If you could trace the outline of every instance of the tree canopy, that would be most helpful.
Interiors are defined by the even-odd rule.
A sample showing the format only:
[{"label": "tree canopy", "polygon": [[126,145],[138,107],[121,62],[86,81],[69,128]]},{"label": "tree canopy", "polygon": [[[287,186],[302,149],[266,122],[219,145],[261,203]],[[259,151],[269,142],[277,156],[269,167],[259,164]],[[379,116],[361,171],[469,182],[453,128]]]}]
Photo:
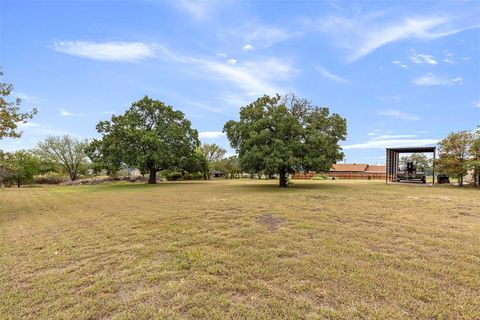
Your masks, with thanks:
[{"label": "tree canopy", "polygon": [[32,183],[35,175],[38,174],[40,165],[39,160],[35,155],[30,152],[23,150],[19,150],[12,153],[7,153],[1,157],[0,161],[2,162],[0,166],[3,170],[3,177],[0,178],[4,181],[14,181],[19,188],[23,184]]},{"label": "tree canopy", "polygon": [[309,100],[297,98],[294,94],[282,98],[278,95],[272,97],[266,95],[241,108],[239,121],[232,120],[227,122],[224,128],[231,145],[238,153],[242,169],[248,172],[263,172],[267,174],[280,174],[280,187],[287,187],[287,174],[294,171],[306,171],[310,170],[325,171],[329,169],[333,163],[344,158],[338,142],[346,139],[346,120],[335,113],[330,115],[329,108],[314,106]]},{"label": "tree canopy", "polygon": [[458,132],[449,134],[447,137],[439,142],[439,158],[437,159],[435,164],[438,170],[447,174],[453,175],[459,179],[459,186],[463,186],[463,178],[468,171],[470,145],[473,141],[473,137],[471,132],[465,130]]},{"label": "tree canopy", "polygon": [[172,170],[179,169],[187,163],[186,159],[195,156],[195,149],[199,146],[198,133],[195,129],[192,129],[190,121],[186,119],[182,112],[176,110],[160,101],[146,97],[136,102],[122,115],[112,116],[111,121],[103,121],[97,124],[97,130],[102,136],[102,142],[92,148],[97,149],[97,154],[101,154],[102,162],[119,161],[129,166],[138,168],[143,172],[149,172],[149,183],[156,183],[156,175],[158,171],[167,169]]},{"label": "tree canopy", "polygon": [[86,163],[86,158],[85,149],[87,145],[87,141],[82,141],[68,135],[62,136],[51,136],[38,143],[36,150],[36,152],[42,160],[60,165],[68,174],[72,181],[76,180],[81,169]]},{"label": "tree canopy", "polygon": [[[33,108],[32,111],[24,113],[20,112],[21,99],[19,97],[14,101],[7,102],[6,98],[11,94],[14,85],[0,82],[0,140],[5,137],[18,138],[21,136],[21,132],[17,131],[18,123],[22,122],[25,123],[27,119],[31,119],[37,112],[37,109]],[[3,72],[0,71],[0,76],[3,76]]]}]

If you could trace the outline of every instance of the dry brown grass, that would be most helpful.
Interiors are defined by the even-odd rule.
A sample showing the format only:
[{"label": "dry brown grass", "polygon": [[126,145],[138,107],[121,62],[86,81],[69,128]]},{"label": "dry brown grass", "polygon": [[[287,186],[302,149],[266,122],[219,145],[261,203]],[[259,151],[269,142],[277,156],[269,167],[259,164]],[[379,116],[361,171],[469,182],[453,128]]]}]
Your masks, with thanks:
[{"label": "dry brown grass", "polygon": [[165,183],[155,186],[136,184],[8,189],[0,191],[0,319],[95,319],[99,318],[120,319],[223,319],[227,318],[278,319],[365,319],[479,319],[480,305],[480,191],[445,187],[435,188],[384,184],[380,182],[342,181],[296,181],[293,187],[286,189],[276,188],[277,181],[242,181]]}]

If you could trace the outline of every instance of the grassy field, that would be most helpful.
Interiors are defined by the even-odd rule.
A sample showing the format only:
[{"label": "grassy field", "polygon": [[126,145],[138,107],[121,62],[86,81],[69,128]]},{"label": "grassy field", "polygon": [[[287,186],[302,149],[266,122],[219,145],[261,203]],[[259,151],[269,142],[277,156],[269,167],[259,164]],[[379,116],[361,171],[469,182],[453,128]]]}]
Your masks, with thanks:
[{"label": "grassy field", "polygon": [[350,181],[296,181],[290,189],[279,189],[276,181],[224,181],[162,183],[158,185],[124,184],[90,186],[15,188],[0,190],[0,319],[7,319],[259,319],[480,319],[480,190],[449,187],[386,185],[382,182]]}]

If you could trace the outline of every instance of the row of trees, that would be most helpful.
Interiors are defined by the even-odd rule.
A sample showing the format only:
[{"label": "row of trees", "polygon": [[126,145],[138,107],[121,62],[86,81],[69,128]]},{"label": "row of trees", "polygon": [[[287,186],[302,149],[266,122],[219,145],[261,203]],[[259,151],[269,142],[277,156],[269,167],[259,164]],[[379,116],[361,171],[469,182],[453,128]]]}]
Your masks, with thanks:
[{"label": "row of trees", "polygon": [[[200,173],[207,180],[212,170],[220,170],[231,178],[242,172],[272,176],[278,174],[280,187],[288,187],[288,173],[307,171],[328,171],[332,164],[344,158],[339,142],[346,139],[346,120],[337,114],[331,114],[328,108],[315,106],[309,101],[291,94],[286,96],[264,96],[241,108],[239,121],[231,120],[224,125],[224,131],[238,156],[225,158],[226,150],[216,145],[200,145],[197,132],[182,112],[146,96],[133,104],[123,115],[113,116],[110,121],[100,121],[95,128],[102,137],[88,142],[69,137],[49,137],[39,143],[34,151],[19,151],[10,154],[0,153],[0,177],[16,181],[17,185],[30,182],[34,175],[51,170],[61,170],[69,175],[71,180],[75,180],[80,173],[90,170],[94,173],[104,172],[113,176],[123,167],[138,168],[142,174],[148,174],[148,183],[157,183],[157,172],[166,170],[184,173]],[[461,186],[465,175],[470,170],[474,171],[475,185],[479,183],[480,165],[480,152],[479,131],[471,132],[464,131],[451,134],[439,143],[439,158],[435,163],[436,170],[458,177]],[[25,122],[37,113],[36,109],[26,113],[19,112],[20,99],[9,103],[5,98],[11,93],[13,86],[0,82],[0,137],[20,137],[17,127],[18,123]],[[417,155],[414,161],[427,169],[430,165],[426,158]]]},{"label": "row of trees", "polygon": [[293,95],[282,98],[278,95],[273,97],[265,96],[242,108],[240,114],[240,120],[227,122],[224,129],[232,145],[237,151],[239,156],[225,158],[226,150],[216,145],[200,145],[197,132],[181,111],[176,110],[160,101],[151,99],[146,96],[133,104],[123,115],[113,116],[110,121],[102,121],[95,127],[101,135],[101,139],[93,139],[90,143],[68,136],[47,138],[38,144],[35,150],[18,152],[3,155],[0,165],[3,177],[16,181],[18,185],[30,182],[35,174],[43,173],[50,168],[57,168],[68,174],[71,180],[77,179],[78,175],[89,168],[95,173],[103,171],[110,175],[114,175],[124,166],[138,169],[149,176],[148,183],[157,183],[157,172],[167,170],[178,172],[202,173],[205,179],[209,178],[211,170],[220,170],[228,177],[232,178],[243,172],[270,175],[279,174],[281,187],[287,187],[287,174],[298,170],[326,170],[335,162],[344,156],[337,142],[346,138],[346,120],[335,114],[329,115],[329,109],[313,106],[307,100],[298,98]]}]

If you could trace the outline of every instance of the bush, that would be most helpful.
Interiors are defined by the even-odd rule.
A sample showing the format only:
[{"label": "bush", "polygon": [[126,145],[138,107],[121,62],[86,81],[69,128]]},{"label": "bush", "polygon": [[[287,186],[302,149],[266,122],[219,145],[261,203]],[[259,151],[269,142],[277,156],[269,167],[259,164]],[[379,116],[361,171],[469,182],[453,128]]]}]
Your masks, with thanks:
[{"label": "bush", "polygon": [[64,185],[92,185],[106,183],[117,182],[121,181],[134,182],[145,182],[146,180],[147,179],[141,176],[129,177],[112,177],[105,176],[101,177],[97,177],[84,179],[80,179],[73,181],[67,181],[61,184]]},{"label": "bush", "polygon": [[170,172],[166,174],[166,177],[167,181],[176,181],[181,180],[183,179],[183,175],[179,172]]},{"label": "bush", "polygon": [[203,180],[204,177],[203,174],[199,173],[188,173],[183,176],[183,180]]},{"label": "bush", "polygon": [[70,179],[66,176],[62,174],[55,172],[48,172],[42,175],[38,175],[34,177],[34,183],[39,184],[60,184],[65,182],[69,180]]},{"label": "bush", "polygon": [[312,180],[327,180],[328,178],[329,177],[324,174],[317,174],[310,179]]}]

